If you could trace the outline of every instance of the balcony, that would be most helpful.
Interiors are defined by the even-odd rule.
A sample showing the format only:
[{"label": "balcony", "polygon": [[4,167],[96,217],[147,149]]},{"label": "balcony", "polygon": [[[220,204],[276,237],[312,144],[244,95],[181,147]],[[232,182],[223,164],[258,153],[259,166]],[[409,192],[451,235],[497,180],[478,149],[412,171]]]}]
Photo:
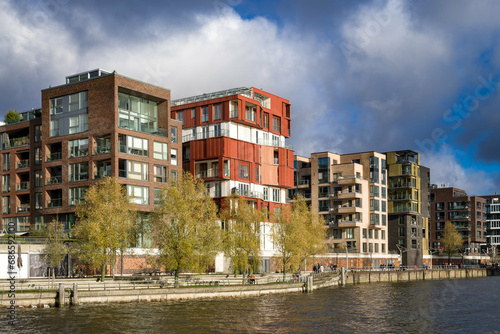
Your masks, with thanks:
[{"label": "balcony", "polygon": [[344,199],[358,198],[362,198],[362,194],[360,192],[356,191],[354,192],[338,192],[337,194],[337,198]]},{"label": "balcony", "polygon": [[351,184],[360,183],[360,181],[365,180],[366,182],[366,179],[361,177],[362,176],[355,175],[351,176],[340,176],[334,179],[333,182],[342,185],[347,185]]},{"label": "balcony", "polygon": [[196,178],[216,178],[219,176],[218,173],[218,169],[216,170],[211,170],[213,169],[209,170],[199,171],[196,176]]},{"label": "balcony", "polygon": [[48,177],[47,180],[46,184],[48,185],[61,184],[62,182],[62,176],[51,176],[53,177]]},{"label": "balcony", "polygon": [[310,183],[310,181],[308,180],[302,180],[297,183],[297,187],[308,187]]},{"label": "balcony", "polygon": [[182,141],[183,143],[194,140],[211,138],[223,136],[229,136],[229,132],[228,130],[220,129],[222,130],[210,131],[202,133],[190,134],[182,136]]},{"label": "balcony", "polygon": [[29,145],[29,136],[22,136],[14,138],[13,138],[3,143],[3,149],[15,148],[16,147],[25,146]]},{"label": "balcony", "polygon": [[98,146],[94,148],[94,152],[93,153],[94,155],[110,153],[111,151],[111,145],[105,145],[103,146]]},{"label": "balcony", "polygon": [[138,149],[134,148],[130,148],[125,145],[120,145],[119,148],[119,152],[122,153],[135,155],[140,156],[148,156],[148,150]]},{"label": "balcony", "polygon": [[62,207],[62,198],[54,198],[47,202],[47,208],[60,207]]},{"label": "balcony", "polygon": [[353,206],[349,205],[343,205],[338,208],[338,212],[341,213],[361,213],[362,211],[362,210],[361,206],[357,205]]},{"label": "balcony", "polygon": [[126,129],[143,133],[155,135],[163,137],[168,137],[168,132],[166,129],[156,128],[158,127],[153,127],[131,121],[123,120],[125,119],[120,119],[119,124],[119,128]]},{"label": "balcony", "polygon": [[17,184],[17,191],[28,191],[30,188],[30,182],[28,181],[24,181],[26,182],[21,182]]},{"label": "balcony", "polygon": [[48,162],[57,161],[62,159],[62,152],[53,152],[55,153],[51,153],[46,156],[46,161]]},{"label": "balcony", "polygon": [[106,176],[111,177],[111,171],[96,171],[94,175],[94,179],[102,179],[106,177]]},{"label": "balcony", "polygon": [[30,203],[24,203],[26,204],[22,204],[18,205],[17,210],[18,213],[26,213],[30,212]]},{"label": "balcony", "polygon": [[17,169],[20,169],[29,168],[29,159],[22,159],[24,160],[20,160],[17,165]]},{"label": "balcony", "polygon": [[469,219],[471,218],[471,214],[468,212],[449,212],[449,219]]}]

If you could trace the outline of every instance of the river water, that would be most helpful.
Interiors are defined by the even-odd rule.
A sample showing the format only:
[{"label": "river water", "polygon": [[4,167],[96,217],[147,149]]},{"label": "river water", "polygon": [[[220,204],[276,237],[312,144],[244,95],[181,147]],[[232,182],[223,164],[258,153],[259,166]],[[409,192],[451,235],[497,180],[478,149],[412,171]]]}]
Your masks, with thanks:
[{"label": "river water", "polygon": [[5,322],[6,309],[2,310],[2,318],[0,322],[0,332],[13,333],[214,333],[375,333],[399,332],[418,333],[426,332],[443,333],[469,333],[500,332],[500,276],[483,278],[352,285],[319,290],[309,294],[302,293],[243,298],[140,303],[89,305],[59,309],[17,309],[15,330]]}]

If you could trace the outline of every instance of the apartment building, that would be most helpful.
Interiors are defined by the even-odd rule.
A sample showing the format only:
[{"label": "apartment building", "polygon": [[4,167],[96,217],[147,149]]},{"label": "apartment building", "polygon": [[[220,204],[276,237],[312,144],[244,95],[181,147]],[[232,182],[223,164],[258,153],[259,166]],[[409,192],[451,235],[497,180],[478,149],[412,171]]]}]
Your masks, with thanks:
[{"label": "apartment building", "polygon": [[[482,250],[490,252],[497,252],[497,255],[500,251],[500,196],[496,194],[494,195],[490,195],[480,196],[486,200],[486,222],[481,222],[485,225],[483,231],[485,235],[486,240],[486,244],[482,246]],[[484,227],[478,224],[477,226],[480,231],[479,227]]]},{"label": "apartment building", "polygon": [[429,202],[430,172],[429,168],[420,165],[420,156],[417,152],[408,150],[387,152],[388,188],[388,246],[390,251],[400,252],[403,264],[409,266],[423,266],[423,255],[428,255],[429,233]]},{"label": "apartment building", "polygon": [[[256,208],[272,212],[287,204],[287,189],[293,186],[293,150],[285,141],[291,134],[290,104],[288,100],[252,87],[242,87],[174,100],[172,104],[172,118],[180,121],[182,125],[182,160],[183,169],[189,171],[197,178],[203,179],[212,197],[219,208],[224,204],[224,199],[234,193],[241,195]],[[269,225],[262,223],[261,228],[262,271],[270,271],[270,258],[274,255]],[[218,262],[215,271],[221,271]]]},{"label": "apartment building", "polygon": [[475,254],[480,252],[480,245],[486,243],[487,227],[487,207],[485,198],[478,196],[468,196],[465,190],[449,187],[438,188],[435,184],[430,189],[431,203],[431,236],[430,240],[432,248],[438,250],[441,246],[440,240],[443,236],[445,224],[448,220],[455,226],[462,237],[463,241],[463,247],[462,252]]},{"label": "apartment building", "polygon": [[64,85],[41,90],[41,109],[21,113],[22,119],[18,122],[0,126],[2,169],[0,173],[2,188],[2,222],[4,230],[8,223],[15,224],[18,233],[36,229],[56,217],[70,227],[75,221],[75,205],[82,199],[88,187],[106,176],[116,177],[126,187],[129,198],[146,217],[153,208],[160,189],[169,178],[176,178],[181,169],[181,123],[170,119],[170,90],[135,80],[119,74],[98,69],[66,77]]},{"label": "apartment building", "polygon": [[[374,152],[366,152],[340,155],[336,153],[326,152],[312,153],[310,158],[295,156],[294,188],[289,191],[289,198],[293,200],[298,193],[309,200],[314,211],[322,215],[329,227],[328,232],[328,238],[329,252],[333,252],[337,249],[346,249],[351,253],[356,253],[368,255],[382,255],[388,253],[387,204],[387,185],[386,158],[385,154]],[[381,259],[374,259],[370,265],[377,266],[383,263]]]}]

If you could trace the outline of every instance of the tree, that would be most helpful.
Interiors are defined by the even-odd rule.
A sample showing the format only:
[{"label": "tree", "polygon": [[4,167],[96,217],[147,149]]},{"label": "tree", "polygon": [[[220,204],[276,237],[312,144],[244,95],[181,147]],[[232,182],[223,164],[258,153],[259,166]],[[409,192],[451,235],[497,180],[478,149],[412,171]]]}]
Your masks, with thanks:
[{"label": "tree", "polygon": [[283,207],[278,214],[273,217],[272,235],[276,250],[282,262],[284,278],[288,267],[299,267],[307,257],[325,252],[326,246],[325,242],[326,234],[324,221],[321,217],[313,212],[302,197],[298,197],[296,201],[290,206]]},{"label": "tree", "polygon": [[78,203],[76,210],[76,215],[78,219],[75,230],[77,252],[81,259],[93,265],[94,267],[101,268],[101,280],[104,280],[106,265],[109,263],[113,269],[116,262],[116,255],[118,250],[126,249],[130,245],[134,230],[136,213],[134,207],[130,204],[124,188],[115,178],[106,177],[104,180],[91,186],[86,193],[83,202]]},{"label": "tree", "polygon": [[221,219],[224,223],[224,228],[222,234],[223,251],[231,261],[235,276],[238,272],[242,272],[244,278],[248,268],[253,268],[259,262],[260,256],[260,223],[265,221],[265,216],[261,211],[256,209],[242,197],[238,195],[232,195],[226,199],[223,210],[221,214]]},{"label": "tree", "polygon": [[451,254],[457,252],[463,245],[463,241],[461,236],[454,225],[450,222],[448,220],[445,224],[444,235],[441,241],[442,246],[443,244],[444,249],[448,254],[448,263],[451,264]]},{"label": "tree", "polygon": [[159,250],[159,261],[167,270],[175,272],[175,281],[178,282],[179,272],[185,270],[201,271],[213,263],[219,248],[220,228],[217,223],[217,212],[215,204],[211,198],[202,180],[195,180],[190,173],[184,172],[179,181],[171,180],[166,186],[161,189],[158,205],[152,215],[152,225],[153,241]]},{"label": "tree", "polygon": [[15,109],[11,109],[6,113],[5,118],[5,122],[8,123],[12,123],[19,122],[22,118]]},{"label": "tree", "polygon": [[60,265],[63,260],[67,254],[68,249],[64,242],[68,237],[64,230],[64,224],[56,219],[48,224],[47,228],[43,230],[43,234],[46,238],[46,243],[43,250],[44,255],[44,259],[50,266],[52,270],[52,277],[54,283],[55,277],[55,268]]}]

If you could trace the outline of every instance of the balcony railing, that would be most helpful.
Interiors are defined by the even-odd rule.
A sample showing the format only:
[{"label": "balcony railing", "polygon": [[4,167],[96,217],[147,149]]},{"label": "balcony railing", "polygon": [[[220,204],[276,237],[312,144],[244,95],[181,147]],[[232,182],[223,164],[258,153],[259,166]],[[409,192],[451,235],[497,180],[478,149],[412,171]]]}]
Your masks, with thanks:
[{"label": "balcony railing", "polygon": [[29,159],[22,159],[24,160],[20,160],[17,166],[17,169],[29,168]]},{"label": "balcony railing", "polygon": [[70,182],[77,181],[83,181],[88,180],[88,175],[86,172],[85,174],[71,175],[70,174],[69,180],[70,178]]},{"label": "balcony railing", "polygon": [[25,191],[29,190],[30,186],[30,182],[28,181],[24,182],[20,182],[18,185],[17,183],[17,191]]},{"label": "balcony railing", "polygon": [[110,153],[111,151],[111,145],[106,145],[104,146],[98,146],[95,148],[94,149],[94,153],[95,155],[99,154],[103,154]]},{"label": "balcony railing", "polygon": [[148,126],[144,124],[137,124],[137,123],[120,119],[119,126],[119,128],[126,129],[139,132],[155,135],[163,137],[168,137],[168,131],[165,129],[163,129],[155,127]]},{"label": "balcony railing", "polygon": [[78,157],[87,156],[89,151],[88,152],[88,148],[86,149],[80,149],[73,151],[75,152],[70,152],[70,158]]},{"label": "balcony railing", "polygon": [[197,178],[205,178],[218,177],[218,169],[214,170],[210,169],[212,170],[199,171],[197,175]]},{"label": "balcony railing", "polygon": [[17,210],[18,213],[23,213],[30,212],[30,204],[28,203],[24,204],[22,204],[18,205]]},{"label": "balcony railing", "polygon": [[48,208],[55,207],[61,207],[62,205],[62,198],[54,198],[56,199],[52,199],[46,203]]},{"label": "balcony railing", "polygon": [[119,151],[120,153],[131,154],[141,156],[148,156],[148,150],[137,149],[135,148],[130,148],[125,145],[120,145],[119,147]]},{"label": "balcony railing", "polygon": [[49,177],[47,180],[47,185],[59,184],[62,183],[62,176],[52,176],[54,177]]},{"label": "balcony railing", "polygon": [[106,177],[107,176],[111,177],[111,171],[97,171],[94,175],[94,179],[101,179]]},{"label": "balcony railing", "polygon": [[54,152],[47,155],[46,160],[48,162],[60,160],[62,159],[62,152]]},{"label": "balcony railing", "polygon": [[29,136],[22,136],[24,137],[19,137],[11,139],[5,142],[3,146],[3,149],[12,148],[27,145],[29,144]]}]

